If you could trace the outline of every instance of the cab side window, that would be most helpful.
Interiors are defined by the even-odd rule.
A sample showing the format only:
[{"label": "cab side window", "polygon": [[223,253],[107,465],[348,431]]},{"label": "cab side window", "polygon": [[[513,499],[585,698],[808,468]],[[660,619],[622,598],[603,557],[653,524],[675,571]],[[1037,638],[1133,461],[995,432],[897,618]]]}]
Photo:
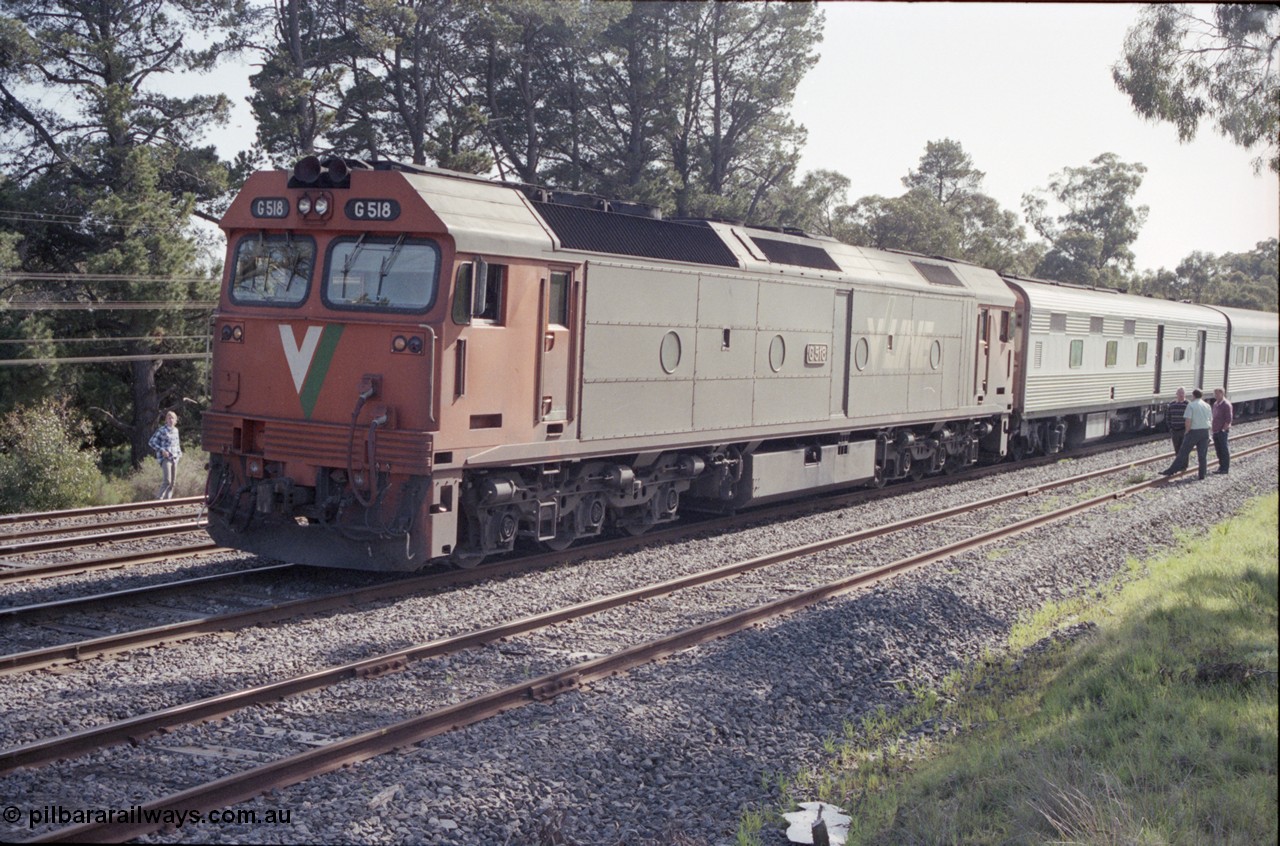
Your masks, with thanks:
[{"label": "cab side window", "polygon": [[548,324],[568,327],[569,313],[569,301],[570,275],[569,271],[551,271],[548,304]]},{"label": "cab side window", "polygon": [[[461,264],[457,266],[451,314],[454,323],[462,325],[475,321],[500,325],[503,321],[503,310],[505,302],[507,266],[487,262],[477,257],[474,261]],[[475,282],[479,276],[484,286],[478,292]]]}]

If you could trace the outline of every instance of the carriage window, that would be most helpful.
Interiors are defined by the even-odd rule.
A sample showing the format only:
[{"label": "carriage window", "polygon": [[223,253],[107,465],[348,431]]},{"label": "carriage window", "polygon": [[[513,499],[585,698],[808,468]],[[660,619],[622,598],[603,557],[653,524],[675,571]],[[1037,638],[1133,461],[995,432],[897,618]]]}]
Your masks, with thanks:
[{"label": "carriage window", "polygon": [[1118,355],[1118,341],[1107,341],[1106,350],[1105,366],[1110,367],[1116,366]]},{"label": "carriage window", "polygon": [[553,271],[550,276],[550,281],[548,299],[548,323],[567,327],[569,318],[569,291],[570,273],[566,271]]},{"label": "carriage window", "polygon": [[1244,358],[1244,347],[1237,347],[1236,364],[1243,364]]},{"label": "carriage window", "polygon": [[242,238],[236,247],[230,291],[232,301],[242,305],[294,306],[300,304],[306,297],[314,266],[316,247],[314,239],[283,236],[248,235]]},{"label": "carriage window", "polygon": [[1246,364],[1254,364],[1254,347],[1247,347],[1246,358]]},{"label": "carriage window", "polygon": [[1083,340],[1078,339],[1071,341],[1070,348],[1070,358],[1069,367],[1074,368],[1082,367],[1083,362]]},{"label": "carriage window", "polygon": [[1001,311],[1000,331],[999,340],[1002,342],[1008,342],[1011,336],[1010,333],[1011,313],[1007,311]]},{"label": "carriage window", "polygon": [[1137,346],[1137,354],[1136,365],[1139,367],[1145,366],[1148,359],[1148,342],[1140,342]]},{"label": "carriage window", "polygon": [[1172,358],[1174,362],[1184,361],[1187,357],[1187,352],[1185,348],[1179,347],[1175,347],[1173,350]]},{"label": "carriage window", "polygon": [[326,303],[336,308],[420,312],[429,308],[435,301],[440,260],[439,248],[433,241],[400,237],[363,236],[336,240],[329,249],[323,295]]}]

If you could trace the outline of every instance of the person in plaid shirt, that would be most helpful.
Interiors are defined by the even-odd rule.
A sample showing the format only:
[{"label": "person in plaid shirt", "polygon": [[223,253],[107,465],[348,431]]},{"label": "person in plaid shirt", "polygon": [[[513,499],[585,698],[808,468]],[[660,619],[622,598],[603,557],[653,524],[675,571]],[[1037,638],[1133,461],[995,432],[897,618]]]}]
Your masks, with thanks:
[{"label": "person in plaid shirt", "polygon": [[176,476],[176,468],[182,453],[177,425],[177,414],[171,410],[165,417],[165,424],[156,431],[147,444],[154,451],[162,470],[162,484],[156,495],[156,499],[167,499],[172,498]]}]

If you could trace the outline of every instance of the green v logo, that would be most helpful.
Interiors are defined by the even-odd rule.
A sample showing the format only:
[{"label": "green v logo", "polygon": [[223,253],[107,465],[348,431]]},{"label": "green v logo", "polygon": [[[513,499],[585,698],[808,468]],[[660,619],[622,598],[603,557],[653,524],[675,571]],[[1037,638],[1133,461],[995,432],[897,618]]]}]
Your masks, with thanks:
[{"label": "green v logo", "polygon": [[305,418],[310,419],[344,327],[340,324],[307,327],[301,342],[297,341],[294,329],[288,324],[278,324],[283,350],[295,387],[298,392]]}]

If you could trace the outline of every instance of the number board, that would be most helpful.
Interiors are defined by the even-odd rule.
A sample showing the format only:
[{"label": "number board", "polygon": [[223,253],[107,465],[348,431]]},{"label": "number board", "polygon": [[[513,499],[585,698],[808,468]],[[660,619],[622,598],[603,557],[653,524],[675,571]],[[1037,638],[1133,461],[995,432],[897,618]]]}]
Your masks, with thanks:
[{"label": "number board", "polygon": [[254,218],[265,218],[278,219],[287,217],[290,212],[290,204],[286,198],[278,197],[263,197],[254,199],[251,204],[251,213]]},{"label": "number board", "polygon": [[395,199],[357,199],[349,200],[345,205],[345,214],[350,220],[369,221],[388,221],[397,219],[400,214],[400,204]]},{"label": "number board", "polygon": [[828,345],[824,344],[808,344],[805,348],[805,365],[822,365],[826,363],[828,358]]}]

